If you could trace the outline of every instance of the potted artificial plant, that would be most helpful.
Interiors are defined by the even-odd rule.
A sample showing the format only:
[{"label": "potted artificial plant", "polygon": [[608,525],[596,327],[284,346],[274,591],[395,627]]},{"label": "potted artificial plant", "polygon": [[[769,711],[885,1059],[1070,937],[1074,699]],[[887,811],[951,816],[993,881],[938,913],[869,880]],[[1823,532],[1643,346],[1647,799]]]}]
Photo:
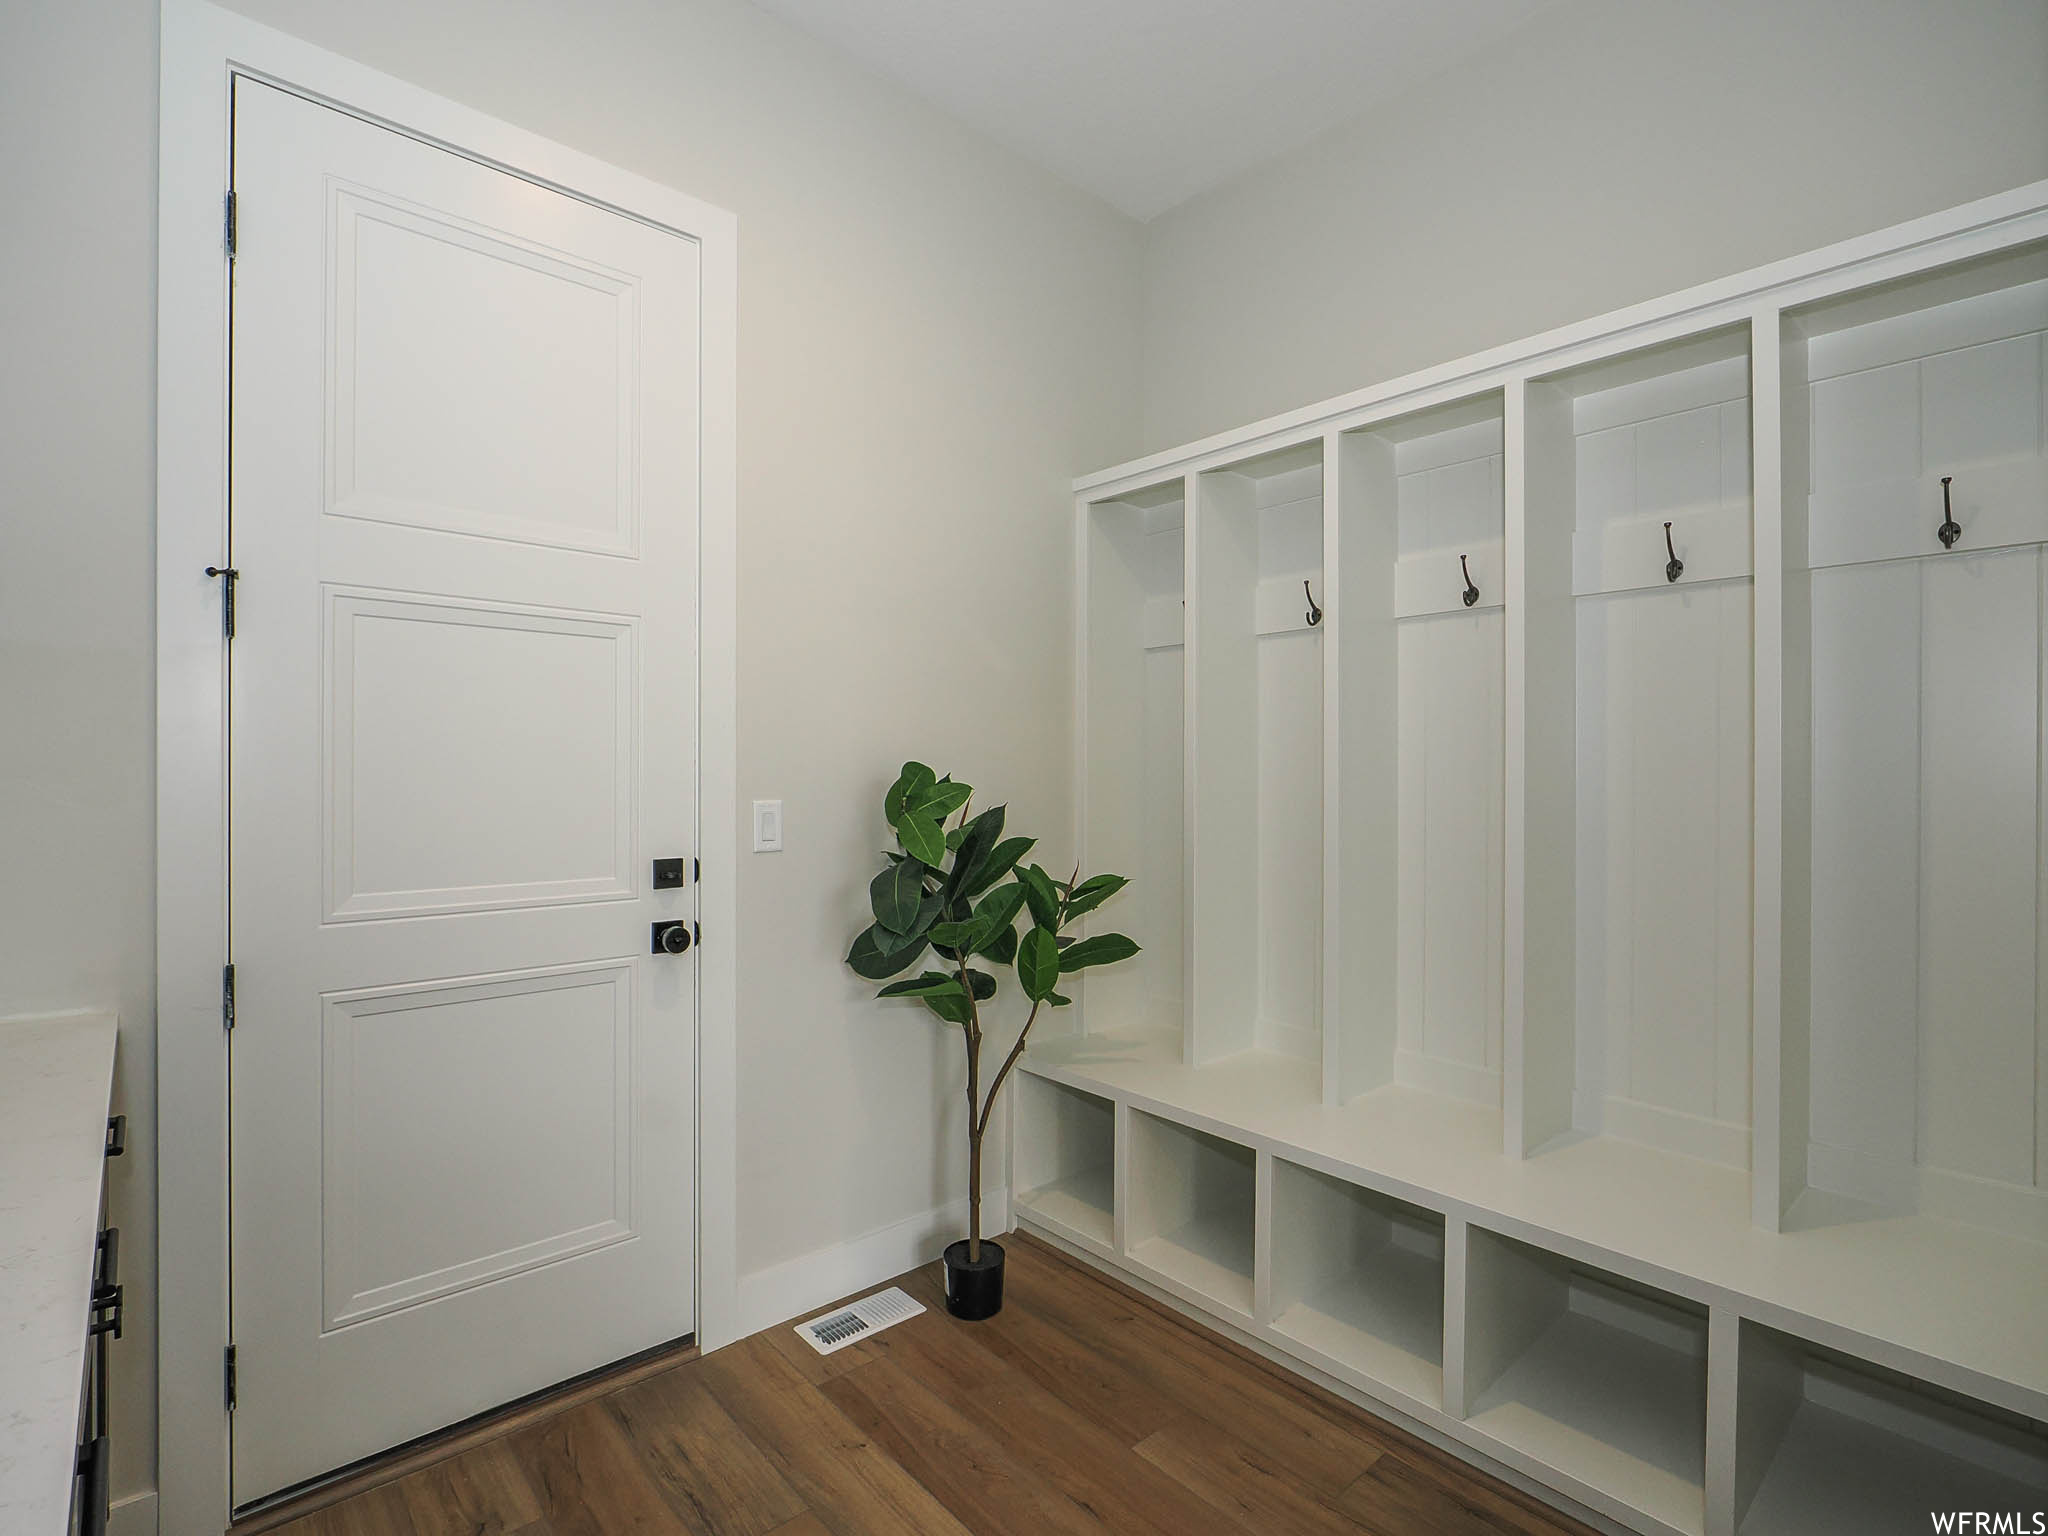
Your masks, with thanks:
[{"label": "potted artificial plant", "polygon": [[[986,1319],[1002,1307],[1004,1250],[981,1236],[982,1147],[998,1095],[1020,1056],[1042,1008],[1069,1005],[1056,988],[1064,975],[1130,958],[1140,947],[1120,933],[1075,939],[1063,931],[1129,883],[1111,873],[1059,882],[1037,865],[1018,867],[1034,840],[1004,835],[1005,806],[968,816],[971,788],[911,761],[884,797],[884,813],[901,846],[869,886],[874,922],[855,938],[846,962],[868,981],[885,981],[906,971],[930,948],[940,966],[881,987],[878,997],[912,999],[961,1032],[966,1054],[970,1233],[944,1250],[948,1311],[962,1319]],[[979,1008],[997,992],[996,971],[1011,966],[1031,1009],[1013,1047],[983,1094],[981,1056],[984,1034]],[[1015,924],[1027,912],[1031,922],[1020,938]]]}]

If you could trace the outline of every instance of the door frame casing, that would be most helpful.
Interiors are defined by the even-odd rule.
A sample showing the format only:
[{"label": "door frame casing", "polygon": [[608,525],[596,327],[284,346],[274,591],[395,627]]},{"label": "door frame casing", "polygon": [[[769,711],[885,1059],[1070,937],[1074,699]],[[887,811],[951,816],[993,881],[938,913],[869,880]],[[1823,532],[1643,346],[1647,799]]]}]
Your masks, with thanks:
[{"label": "door frame casing", "polygon": [[202,573],[226,554],[229,292],[223,221],[232,141],[231,78],[244,74],[694,241],[701,252],[699,497],[697,917],[712,941],[697,949],[695,1320],[701,1346],[714,1350],[736,1337],[737,539],[736,395],[737,220],[732,214],[200,0],[163,0],[161,11],[157,354],[156,813],[158,1288],[158,1512],[162,1536],[217,1536],[231,1515],[229,1422],[223,1395],[223,1352],[229,1340],[229,1103],[220,975],[227,948],[227,664],[218,585]]}]

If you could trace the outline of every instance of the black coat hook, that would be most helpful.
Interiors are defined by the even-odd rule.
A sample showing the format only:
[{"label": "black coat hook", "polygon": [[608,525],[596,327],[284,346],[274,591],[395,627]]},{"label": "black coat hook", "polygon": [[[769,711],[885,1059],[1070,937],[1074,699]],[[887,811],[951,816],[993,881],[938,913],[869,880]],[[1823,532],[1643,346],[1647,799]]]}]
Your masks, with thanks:
[{"label": "black coat hook", "polygon": [[1944,548],[1951,549],[1959,541],[1963,530],[1953,518],[1950,489],[1953,476],[1945,476],[1941,479],[1944,503],[1944,520],[1937,530],[1937,537]]},{"label": "black coat hook", "polygon": [[1683,573],[1684,563],[1676,555],[1672,537],[1673,522],[1667,521],[1663,524],[1666,535],[1668,560],[1665,570],[1667,582],[1675,583]]},{"label": "black coat hook", "polygon": [[1471,579],[1466,555],[1460,554],[1461,571],[1464,575],[1465,585],[1462,595],[1464,604],[1468,608],[1474,606],[1480,597],[1480,591]]},{"label": "black coat hook", "polygon": [[240,572],[235,568],[210,565],[205,569],[205,576],[221,580],[223,635],[231,640],[235,635],[236,589]]},{"label": "black coat hook", "polygon": [[1308,579],[1304,579],[1304,590],[1309,606],[1305,617],[1307,623],[1311,628],[1319,625],[1323,617],[1323,610],[1314,600]]}]

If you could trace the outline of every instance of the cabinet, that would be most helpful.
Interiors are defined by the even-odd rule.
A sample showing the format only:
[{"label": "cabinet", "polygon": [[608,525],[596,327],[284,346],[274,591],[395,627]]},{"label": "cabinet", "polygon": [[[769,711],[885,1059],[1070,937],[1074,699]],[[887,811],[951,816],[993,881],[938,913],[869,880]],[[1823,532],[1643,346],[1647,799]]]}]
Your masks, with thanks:
[{"label": "cabinet", "polygon": [[2048,1485],[2048,823],[2048,183],[1340,397],[1078,481],[1080,843],[1088,866],[1136,876],[1103,918],[1149,945],[1136,965],[1082,976],[1076,1003],[1028,1053],[1015,1128],[1020,1221],[1261,1350],[1552,1496],[1633,1530],[1688,1535],[1923,1527],[1929,1507],[1992,1508]]}]

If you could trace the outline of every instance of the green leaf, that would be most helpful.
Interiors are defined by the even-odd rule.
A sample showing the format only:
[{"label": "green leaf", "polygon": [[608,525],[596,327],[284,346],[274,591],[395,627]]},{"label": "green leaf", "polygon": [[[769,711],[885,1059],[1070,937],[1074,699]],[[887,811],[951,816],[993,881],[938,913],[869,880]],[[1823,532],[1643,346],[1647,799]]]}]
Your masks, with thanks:
[{"label": "green leaf", "polygon": [[938,821],[907,815],[896,824],[897,833],[904,849],[911,857],[936,870],[942,865],[946,855],[945,834]]},{"label": "green leaf", "polygon": [[949,851],[958,849],[967,832],[966,825],[961,825],[950,829],[946,835],[946,844]]},{"label": "green leaf", "polygon": [[1000,932],[1012,926],[1023,903],[1025,894],[1021,886],[1012,882],[999,887],[983,899],[974,912],[972,938],[968,941],[972,949],[980,950],[995,939]]},{"label": "green leaf", "polygon": [[929,787],[937,780],[934,771],[925,765],[913,761],[904,763],[899,777],[885,795],[884,804],[885,819],[893,826],[903,817],[911,795]]},{"label": "green leaf", "polygon": [[1057,993],[1052,993],[1048,995],[1047,1001],[1055,1008],[1070,1006],[1072,1000]]},{"label": "green leaf", "polygon": [[1068,903],[1067,914],[1070,920],[1093,910],[1130,883],[1126,877],[1105,874],[1092,877],[1076,886]]},{"label": "green leaf", "polygon": [[893,983],[880,989],[877,998],[906,997],[918,998],[951,994],[964,997],[966,995],[957,978],[937,971],[925,971],[917,977]]},{"label": "green leaf", "polygon": [[1019,940],[1015,928],[1004,928],[997,933],[992,941],[976,948],[975,953],[984,956],[1000,966],[1014,963],[1018,950]]},{"label": "green leaf", "polygon": [[1024,936],[1020,943],[1016,965],[1019,982],[1026,996],[1034,1002],[1042,1001],[1052,993],[1061,973],[1061,958],[1051,930],[1040,926]]},{"label": "green leaf", "polygon": [[979,896],[1011,872],[1021,857],[1035,845],[1034,838],[1016,837],[997,842],[969,872],[960,886],[961,894],[970,898]]},{"label": "green leaf", "polygon": [[972,794],[972,786],[942,779],[932,784],[912,789],[905,797],[903,815],[942,821],[967,803]]},{"label": "green leaf", "polygon": [[997,990],[997,981],[995,977],[985,972],[970,968],[967,973],[974,998],[978,1001],[986,1001],[994,996]]},{"label": "green leaf", "polygon": [[1127,878],[1113,874],[1101,874],[1082,881],[1073,888],[1075,894],[1082,895],[1099,890],[1111,893],[1129,883]]},{"label": "green leaf", "polygon": [[965,994],[957,990],[952,994],[923,997],[919,999],[925,1007],[942,1020],[955,1025],[966,1025],[971,1015],[970,1004]]},{"label": "green leaf", "polygon": [[897,934],[905,934],[911,931],[925,894],[923,887],[924,870],[916,861],[907,859],[891,866],[876,876],[870,886],[871,904],[877,921],[885,928]]},{"label": "green leaf", "polygon": [[1061,973],[1072,973],[1092,966],[1115,963],[1129,958],[1140,952],[1140,946],[1124,935],[1111,933],[1089,937],[1073,945],[1058,956]]},{"label": "green leaf", "polygon": [[942,915],[943,900],[937,892],[926,896],[920,905],[915,921],[905,937],[926,935],[928,931]]},{"label": "green leaf", "polygon": [[1018,872],[1017,879],[1023,886],[1036,928],[1040,930],[1055,930],[1058,924],[1059,910],[1059,898],[1052,879],[1042,867],[1035,864]]},{"label": "green leaf", "polygon": [[922,932],[910,937],[894,934],[876,923],[855,939],[845,960],[856,973],[867,980],[879,981],[902,971],[915,961],[927,944]]},{"label": "green leaf", "polygon": [[968,820],[963,827],[951,873],[947,876],[947,889],[949,897],[959,894],[976,868],[985,858],[1000,836],[1006,812],[1006,807],[996,805]]},{"label": "green leaf", "polygon": [[918,977],[883,988],[877,997],[909,997],[921,1003],[940,1018],[951,1023],[964,1024],[969,1016],[968,994],[955,977],[933,971],[925,971]]},{"label": "green leaf", "polygon": [[967,945],[976,927],[972,922],[947,921],[935,923],[927,935],[934,945],[956,950]]}]

